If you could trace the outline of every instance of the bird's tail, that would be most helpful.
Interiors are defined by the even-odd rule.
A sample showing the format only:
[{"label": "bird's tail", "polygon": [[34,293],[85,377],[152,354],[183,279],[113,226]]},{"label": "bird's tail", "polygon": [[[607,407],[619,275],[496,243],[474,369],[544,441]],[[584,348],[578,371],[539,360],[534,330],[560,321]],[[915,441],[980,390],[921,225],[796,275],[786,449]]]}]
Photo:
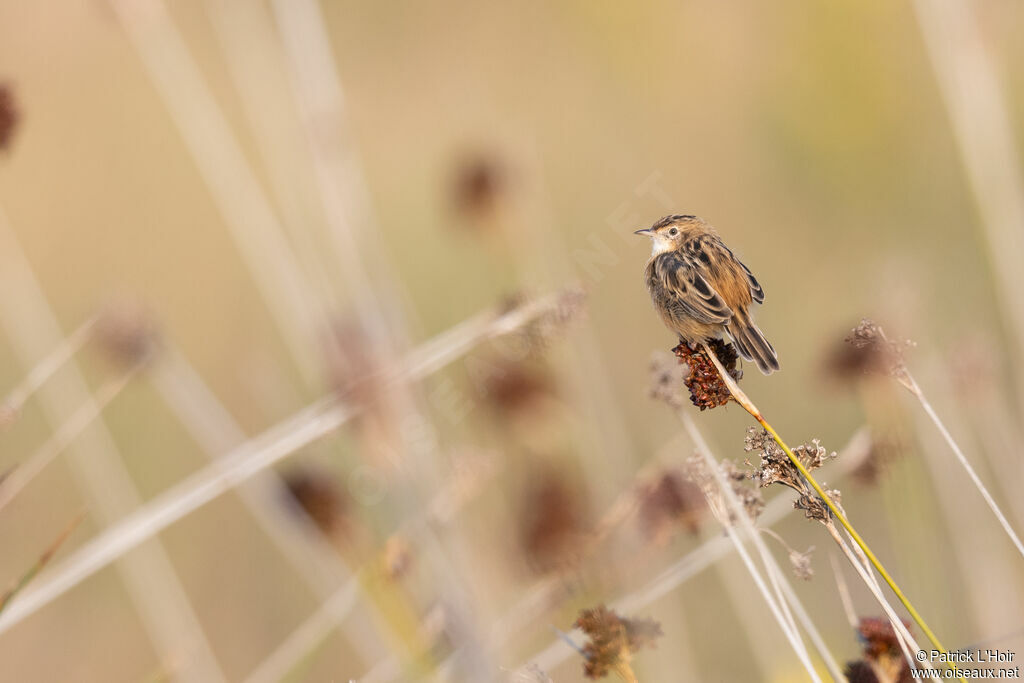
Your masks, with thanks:
[{"label": "bird's tail", "polygon": [[768,375],[780,368],[776,352],[753,321],[748,316],[734,316],[728,326],[729,335],[733,338],[738,354],[747,360],[755,362],[758,367],[764,374]]}]

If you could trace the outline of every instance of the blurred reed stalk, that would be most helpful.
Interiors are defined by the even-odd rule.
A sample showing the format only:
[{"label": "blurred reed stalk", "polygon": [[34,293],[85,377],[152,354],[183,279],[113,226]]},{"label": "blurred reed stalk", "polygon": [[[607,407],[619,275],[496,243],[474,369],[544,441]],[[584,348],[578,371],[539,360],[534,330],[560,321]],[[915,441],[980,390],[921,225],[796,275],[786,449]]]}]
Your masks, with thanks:
[{"label": "blurred reed stalk", "polygon": [[162,0],[112,0],[111,7],[126,32],[163,101],[215,202],[254,283],[260,292],[304,380],[311,386],[319,385],[320,373],[316,363],[318,343],[326,316],[284,236],[275,212],[254,173],[248,164],[232,129],[224,116]]},{"label": "blurred reed stalk", "polygon": [[[145,545],[136,544],[138,551],[125,556],[117,567],[132,602],[148,635],[160,657],[180,656],[184,659],[176,680],[198,679],[214,682],[226,680],[189,600],[159,539],[149,538]],[[5,215],[0,208],[0,323],[6,331],[14,350],[25,367],[34,368],[39,361],[40,349],[55,349],[66,343],[59,323]],[[77,483],[88,502],[89,511],[102,523],[113,524],[140,506],[141,498],[123,463],[115,442],[101,416],[97,415],[78,435],[76,442],[68,451],[68,463]],[[69,358],[36,393],[46,418],[55,430],[60,430],[80,406],[94,404],[96,400],[73,359]],[[0,616],[11,624],[19,620],[17,614],[41,582],[36,582],[20,594]]]},{"label": "blurred reed stalk", "polygon": [[[857,573],[881,607],[892,625],[902,651],[910,669],[915,667],[914,653],[921,650],[920,646],[884,595],[880,585],[871,570],[872,565],[867,558],[852,542],[848,543],[830,519],[824,525],[832,538],[842,551]],[[925,661],[923,665],[930,669],[934,668],[929,661]]]},{"label": "blurred reed stalk", "polygon": [[0,482],[0,511],[29,484],[43,469],[67,448],[102,412],[121,392],[137,374],[140,366],[136,365],[107,380],[88,397],[85,404],[76,409],[29,458],[22,463],[4,481]]},{"label": "blurred reed stalk", "polygon": [[[996,278],[996,293],[1007,323],[1012,330],[1011,355],[1024,346],[1024,300],[1019,293],[1019,266],[1024,254],[1024,176],[1011,114],[1012,109],[1003,90],[998,71],[977,21],[971,2],[964,0],[914,0],[913,5],[930,60],[947,110],[968,181],[976,201]],[[1024,364],[1016,363],[1017,399],[1024,402]]]},{"label": "blurred reed stalk", "polygon": [[[841,669],[824,644],[823,640],[796,596],[754,525],[748,513],[737,496],[692,418],[681,410],[677,410],[678,414],[695,445],[708,473],[713,477],[722,500],[726,502],[729,511],[721,511],[716,515],[736,549],[751,576],[811,679],[821,681],[809,657],[789,608],[790,601],[801,617],[801,622],[833,677],[840,681],[842,676]],[[744,535],[754,544],[775,588],[774,596],[768,589],[760,572],[747,552],[742,539],[734,526],[737,522]],[[709,498],[709,505],[715,510],[714,501]],[[784,594],[781,588],[783,584],[789,589]]]},{"label": "blurred reed stalk", "polygon": [[[60,566],[52,570],[0,616],[0,633],[5,631],[99,570],[183,517],[289,455],[343,426],[357,413],[358,409],[330,397],[318,401],[228,452],[214,462],[140,506],[81,548]],[[439,335],[413,350],[379,380],[386,385],[396,381],[417,382],[460,357],[481,342],[508,334],[555,310],[562,295],[555,294],[526,303],[515,309],[496,315],[492,311],[480,314]]]},{"label": "blurred reed stalk", "polygon": [[[846,532],[863,554],[865,558],[882,577],[935,648],[942,652],[949,652],[941,644],[937,637],[908,599],[885,568],[850,523],[838,506],[822,488],[799,459],[785,443],[722,365],[714,351],[705,343],[703,349],[715,366],[734,399],[760,424],[784,452],[789,460],[818,496],[827,506],[833,518],[839,521]],[[838,543],[839,534],[833,534]],[[955,670],[951,663],[948,668]]]},{"label": "blurred reed stalk", "polygon": [[986,504],[1019,554],[1024,558],[1024,545],[1008,520],[953,437],[926,397],[911,373],[904,367],[896,378],[899,382],[913,394],[960,464],[969,477],[972,483],[982,496]]},{"label": "blurred reed stalk", "polygon": [[309,164],[302,138],[303,134],[291,98],[281,96],[288,88],[285,60],[268,5],[242,0],[213,0],[205,5],[226,61],[232,83],[239,96],[243,116],[258,154],[261,168],[267,175],[271,192],[281,215],[281,224],[294,246],[297,260],[319,297],[330,311],[340,310],[339,289],[335,281],[341,274],[335,263],[325,262],[326,250],[321,244],[317,233],[321,222],[312,207],[317,203],[315,183],[308,170]]},{"label": "blurred reed stalk", "polygon": [[83,323],[69,335],[47,356],[37,363],[18,386],[11,390],[0,405],[0,426],[13,421],[21,411],[25,403],[31,396],[36,391],[90,340],[97,320],[94,316]]},{"label": "blurred reed stalk", "polygon": [[[352,572],[310,518],[300,510],[287,510],[282,504],[288,491],[275,470],[267,470],[256,475],[238,488],[240,499],[264,533],[317,599],[335,601],[330,597],[340,585],[349,586],[353,583]],[[166,344],[161,356],[148,373],[148,378],[172,413],[176,416],[209,459],[213,461],[245,442],[247,435],[180,351]],[[345,628],[345,635],[364,656],[372,657],[383,648],[370,630],[354,627]]]},{"label": "blurred reed stalk", "polygon": [[[305,139],[328,232],[329,242],[364,331],[374,344],[383,344],[382,353],[386,353],[394,342],[388,331],[388,312],[400,310],[380,294],[384,285],[394,285],[398,280],[380,256],[380,248],[369,241],[375,236],[369,228],[370,211],[368,195],[345,114],[345,99],[319,4],[313,0],[272,0],[271,7],[283,46],[289,83],[298,106]],[[372,278],[370,268],[380,274],[383,269],[385,277]]]},{"label": "blurred reed stalk", "polygon": [[58,550],[86,516],[84,511],[77,515],[55,539],[32,566],[16,581],[0,595],[0,612],[1,614],[11,601],[38,573],[42,568],[46,566]]},{"label": "blurred reed stalk", "polygon": [[[270,683],[281,680],[296,666],[299,661],[322,643],[334,628],[345,623],[356,604],[361,583],[357,574],[349,579],[257,666],[246,679],[246,683]],[[405,520],[391,537],[403,538],[415,543],[428,527],[447,525],[465,503],[476,497],[482,487],[496,473],[493,466],[482,462],[483,468],[467,479],[452,478],[444,488],[436,494],[430,505],[415,516]],[[400,671],[399,661],[392,655],[370,667],[370,671]],[[359,573],[370,571],[371,566],[359,568]],[[367,675],[358,680],[365,681]],[[375,555],[374,561],[381,559]]]}]

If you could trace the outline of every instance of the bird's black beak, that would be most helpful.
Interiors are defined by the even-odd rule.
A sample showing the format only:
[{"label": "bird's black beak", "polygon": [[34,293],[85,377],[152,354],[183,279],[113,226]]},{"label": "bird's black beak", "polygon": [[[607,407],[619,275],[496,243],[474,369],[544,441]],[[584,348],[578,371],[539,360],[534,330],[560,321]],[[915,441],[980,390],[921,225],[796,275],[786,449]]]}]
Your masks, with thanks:
[{"label": "bird's black beak", "polygon": [[649,228],[645,228],[647,229],[643,229],[635,231],[634,234],[639,235],[651,237],[654,233],[653,229]]}]

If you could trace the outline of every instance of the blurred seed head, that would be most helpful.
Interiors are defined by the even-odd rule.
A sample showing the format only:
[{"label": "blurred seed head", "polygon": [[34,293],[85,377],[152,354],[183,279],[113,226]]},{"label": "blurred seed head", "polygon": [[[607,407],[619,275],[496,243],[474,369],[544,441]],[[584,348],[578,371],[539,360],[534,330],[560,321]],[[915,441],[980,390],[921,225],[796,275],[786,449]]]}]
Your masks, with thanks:
[{"label": "blurred seed head", "polygon": [[[713,472],[709,470],[704,458],[698,455],[693,455],[686,462],[682,471],[685,477],[700,488],[711,511],[722,524],[735,524],[737,520],[728,502],[724,497]],[[763,510],[765,503],[759,490],[751,485],[751,475],[739,469],[729,460],[719,462],[722,472],[745,511],[752,521],[757,519]]]},{"label": "blurred seed head", "polygon": [[500,210],[501,205],[509,190],[510,180],[510,172],[506,165],[496,154],[475,153],[463,157],[457,164],[451,181],[451,201],[455,213],[475,227],[488,224]]},{"label": "blurred seed head", "polygon": [[157,354],[161,343],[159,328],[154,318],[146,307],[137,301],[124,300],[107,305],[99,314],[96,324],[96,340],[100,347],[110,359],[126,367],[132,367],[149,361]]},{"label": "blurred seed head", "polygon": [[686,367],[670,354],[658,351],[653,354],[649,365],[650,373],[650,379],[649,396],[653,399],[662,401],[675,410],[683,407],[683,400],[682,387],[688,371]]},{"label": "blurred seed head", "polygon": [[15,101],[12,88],[8,83],[0,84],[0,151],[8,149],[19,121],[20,116]]},{"label": "blurred seed head", "polygon": [[287,472],[283,477],[284,483],[290,498],[289,502],[307,515],[326,536],[338,532],[344,533],[347,528],[346,518],[348,510],[348,503],[338,483],[328,473],[305,467]]},{"label": "blurred seed head", "polygon": [[[863,647],[863,659],[847,663],[844,673],[850,683],[908,683],[913,679],[901,649],[893,627],[887,618],[861,618],[857,631]],[[903,622],[909,629],[909,622]]]},{"label": "blurred seed head", "polygon": [[483,380],[482,390],[487,403],[500,415],[527,411],[545,398],[554,394],[554,382],[549,372],[539,364],[522,361],[505,362],[497,363]]},{"label": "blurred seed head", "polygon": [[664,635],[659,623],[652,619],[630,619],[622,617],[602,604],[595,608],[582,610],[574,625],[587,635],[588,639],[583,648],[585,658],[584,671],[587,678],[595,679],[604,677],[611,673],[621,671],[629,662],[635,653],[647,647],[654,647],[658,638]]},{"label": "blurred seed head", "polygon": [[673,536],[680,527],[692,534],[698,533],[700,523],[707,512],[707,505],[700,487],[694,483],[683,478],[682,474],[676,470],[667,470],[658,476],[654,482],[642,485],[639,495],[639,517],[643,531],[648,538],[659,544],[663,543]]},{"label": "blurred seed head", "polygon": [[414,558],[412,547],[406,538],[399,534],[394,534],[386,540],[381,558],[384,574],[393,581],[404,577],[412,565]]},{"label": "blurred seed head", "polygon": [[894,462],[900,458],[906,450],[899,432],[893,431],[888,434],[882,435],[871,434],[871,442],[867,454],[863,459],[851,472],[851,476],[860,484],[869,486],[877,484],[888,472]]},{"label": "blurred seed head", "polygon": [[584,503],[577,487],[570,483],[563,474],[550,470],[542,470],[533,476],[525,491],[520,518],[520,541],[528,563],[537,572],[564,571],[574,569],[579,563],[586,538]]},{"label": "blurred seed head", "polygon": [[795,577],[809,582],[813,577],[814,571],[811,561],[811,555],[814,549],[813,546],[806,551],[801,553],[792,549],[789,550],[789,558]]},{"label": "blurred seed head", "polygon": [[359,324],[351,320],[337,321],[332,328],[327,350],[327,364],[329,380],[333,388],[343,400],[363,405],[375,403],[379,397],[376,385],[379,380],[375,376],[378,362],[367,337]]},{"label": "blurred seed head", "polygon": [[904,358],[905,350],[916,345],[909,340],[895,341],[889,339],[880,325],[865,317],[845,339],[845,345],[836,346],[826,359],[826,373],[839,380],[849,382],[873,375],[889,376],[909,387],[909,377]]},{"label": "blurred seed head", "polygon": [[[529,322],[508,335],[515,347],[509,350],[514,358],[528,358],[542,353],[548,350],[554,341],[562,337],[570,325],[585,314],[587,295],[583,287],[573,286],[562,289],[546,310],[542,311]],[[520,293],[507,298],[499,308],[499,315],[514,311],[526,305],[530,298]]]}]

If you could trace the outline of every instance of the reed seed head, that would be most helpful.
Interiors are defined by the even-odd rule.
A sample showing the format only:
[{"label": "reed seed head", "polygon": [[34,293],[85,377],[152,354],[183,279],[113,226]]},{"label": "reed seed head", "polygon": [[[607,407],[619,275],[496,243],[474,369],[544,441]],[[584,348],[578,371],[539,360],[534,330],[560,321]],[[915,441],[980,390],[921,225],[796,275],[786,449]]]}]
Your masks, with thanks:
[{"label": "reed seed head", "polygon": [[595,608],[582,610],[575,624],[580,629],[589,637],[583,649],[586,660],[584,664],[584,672],[587,678],[596,679],[620,670],[627,665],[634,654],[645,647],[654,647],[657,639],[663,635],[660,624],[652,619],[630,619],[622,617],[602,604]]},{"label": "reed seed head", "polygon": [[0,151],[6,150],[10,144],[19,121],[20,116],[15,101],[12,88],[9,84],[0,84]]}]

